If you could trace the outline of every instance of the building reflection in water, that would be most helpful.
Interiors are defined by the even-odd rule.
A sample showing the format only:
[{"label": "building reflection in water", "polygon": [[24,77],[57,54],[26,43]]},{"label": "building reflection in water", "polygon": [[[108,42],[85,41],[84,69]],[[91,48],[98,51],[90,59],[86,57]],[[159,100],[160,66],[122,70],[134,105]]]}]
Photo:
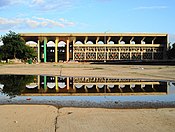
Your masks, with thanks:
[{"label": "building reflection in water", "polygon": [[107,95],[111,96],[114,95],[147,95],[151,94],[154,95],[168,94],[168,84],[167,82],[155,81],[142,80],[132,79],[123,79],[105,78],[85,77],[68,77],[48,76],[39,76],[39,75],[34,77],[34,81],[26,86],[24,90],[22,91],[22,95],[63,95],[69,95],[86,96],[90,95],[94,96]]}]

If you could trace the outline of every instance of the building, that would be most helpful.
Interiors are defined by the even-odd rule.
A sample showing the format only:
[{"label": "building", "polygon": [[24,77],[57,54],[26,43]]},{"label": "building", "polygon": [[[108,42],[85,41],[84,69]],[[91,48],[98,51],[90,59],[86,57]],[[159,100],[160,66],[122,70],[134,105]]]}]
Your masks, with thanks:
[{"label": "building", "polygon": [[28,45],[35,48],[38,53],[38,62],[51,62],[68,61],[72,60],[79,61],[105,61],[134,60],[162,60],[166,59],[166,53],[168,45],[168,34],[164,34],[142,33],[21,33],[21,37],[25,40]]}]

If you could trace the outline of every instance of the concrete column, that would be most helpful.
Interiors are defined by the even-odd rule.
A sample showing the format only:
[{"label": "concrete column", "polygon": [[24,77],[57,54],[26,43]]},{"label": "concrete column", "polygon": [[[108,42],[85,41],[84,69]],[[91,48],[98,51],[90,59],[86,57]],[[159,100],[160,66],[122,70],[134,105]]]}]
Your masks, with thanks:
[{"label": "concrete column", "polygon": [[84,57],[86,61],[86,46],[85,48],[85,57]]},{"label": "concrete column", "polygon": [[56,88],[56,92],[59,92],[58,83],[58,76],[55,76],[55,82]]},{"label": "concrete column", "polygon": [[96,86],[96,90],[99,94],[99,89],[97,85]]},{"label": "concrete column", "polygon": [[96,50],[96,61],[98,59],[97,57],[97,53],[98,53]]},{"label": "concrete column", "polygon": [[85,37],[84,44],[86,44],[88,39],[88,37]]},{"label": "concrete column", "polygon": [[153,40],[152,39],[152,43],[153,45],[156,38],[155,36]]},{"label": "concrete column", "polygon": [[107,52],[107,60],[109,60],[109,49]]},{"label": "concrete column", "polygon": [[57,64],[58,60],[58,38],[56,38],[55,43],[55,61]]},{"label": "concrete column", "polygon": [[111,39],[111,37],[108,37],[107,42],[108,45],[109,43],[109,42]]},{"label": "concrete column", "polygon": [[96,45],[97,43],[98,45],[99,37],[97,37],[96,41]]},{"label": "concrete column", "polygon": [[141,52],[141,60],[143,60],[143,52]]},{"label": "concrete column", "polygon": [[120,59],[120,46],[119,48],[119,61]]},{"label": "concrete column", "polygon": [[142,43],[145,39],[145,37],[143,37],[141,41],[141,45]]},{"label": "concrete column", "polygon": [[42,62],[40,60],[40,41],[38,39],[38,63]]},{"label": "concrete column", "polygon": [[132,37],[130,41],[130,45],[134,39],[134,37]]},{"label": "concrete column", "polygon": [[46,60],[47,54],[46,56],[47,52],[47,38],[44,38],[44,63],[48,62],[47,61],[47,58]]},{"label": "concrete column", "polygon": [[123,37],[120,37],[119,41],[118,42],[119,45],[121,41],[122,41]]},{"label": "concrete column", "polygon": [[111,92],[111,91],[108,85],[106,85],[108,92],[112,93]]},{"label": "concrete column", "polygon": [[67,90],[69,90],[69,77],[67,77]]},{"label": "concrete column", "polygon": [[76,40],[76,38],[74,38],[73,43],[73,52],[72,50],[73,54],[73,61],[74,59],[74,47]]},{"label": "concrete column", "polygon": [[69,61],[69,40],[67,40],[67,43],[66,52],[67,50],[66,55],[66,61]]}]

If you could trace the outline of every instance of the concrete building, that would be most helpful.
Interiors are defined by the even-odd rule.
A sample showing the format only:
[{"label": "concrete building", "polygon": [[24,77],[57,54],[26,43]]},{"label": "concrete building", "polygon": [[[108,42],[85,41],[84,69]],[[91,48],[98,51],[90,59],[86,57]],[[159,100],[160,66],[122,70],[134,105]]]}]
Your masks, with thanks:
[{"label": "concrete building", "polygon": [[166,53],[168,45],[168,34],[164,34],[142,33],[21,33],[21,37],[25,40],[28,45],[35,48],[38,53],[38,62],[51,62],[68,61],[72,60],[79,61],[107,61],[130,60],[162,60],[166,59]]}]

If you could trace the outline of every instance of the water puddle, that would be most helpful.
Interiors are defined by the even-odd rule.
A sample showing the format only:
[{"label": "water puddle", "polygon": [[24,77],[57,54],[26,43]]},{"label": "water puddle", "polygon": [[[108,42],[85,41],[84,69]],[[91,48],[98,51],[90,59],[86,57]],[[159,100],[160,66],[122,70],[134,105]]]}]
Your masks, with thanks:
[{"label": "water puddle", "polygon": [[7,104],[11,103],[14,104],[18,103],[22,104],[24,103],[54,104],[64,106],[79,106],[86,107],[88,106],[93,107],[97,106],[98,107],[116,107],[118,106],[123,107],[125,103],[125,105],[130,106],[132,101],[132,107],[134,103],[140,106],[153,105],[158,104],[162,106],[164,105],[175,106],[175,82],[163,81],[154,80],[136,79],[122,79],[116,78],[94,77],[73,77],[47,76],[33,75],[35,76],[29,75],[0,75],[0,104]]}]

